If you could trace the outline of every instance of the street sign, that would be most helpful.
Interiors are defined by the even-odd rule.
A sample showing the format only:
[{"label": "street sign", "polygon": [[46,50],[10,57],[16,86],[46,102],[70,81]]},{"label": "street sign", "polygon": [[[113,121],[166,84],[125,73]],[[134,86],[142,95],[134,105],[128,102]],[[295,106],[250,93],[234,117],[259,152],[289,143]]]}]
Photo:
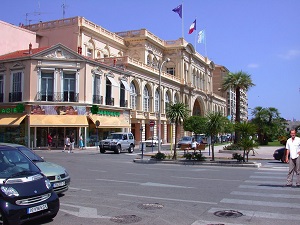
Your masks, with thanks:
[{"label": "street sign", "polygon": [[155,125],[155,121],[151,120],[149,123],[150,127],[153,127]]}]

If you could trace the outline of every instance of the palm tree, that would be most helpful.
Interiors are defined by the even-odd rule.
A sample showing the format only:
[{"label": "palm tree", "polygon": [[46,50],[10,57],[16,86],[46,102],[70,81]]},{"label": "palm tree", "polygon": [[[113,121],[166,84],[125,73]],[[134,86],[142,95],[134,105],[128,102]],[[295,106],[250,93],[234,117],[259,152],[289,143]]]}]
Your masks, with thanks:
[{"label": "palm tree", "polygon": [[250,151],[253,150],[254,152],[254,148],[258,146],[254,138],[256,131],[256,125],[251,123],[245,122],[241,122],[243,123],[238,123],[235,125],[237,130],[240,132],[241,136],[241,138],[238,144],[243,148],[243,160],[245,163],[245,156],[247,156],[247,163],[248,161],[248,156]]},{"label": "palm tree", "polygon": [[178,128],[188,116],[189,115],[189,111],[188,106],[182,103],[176,103],[174,104],[170,103],[167,108],[166,111],[166,116],[170,121],[171,123],[175,123],[175,141],[174,150],[173,159],[177,159],[176,155],[176,151],[177,135],[178,137],[177,131],[178,133]]},{"label": "palm tree", "polygon": [[[240,99],[241,95],[240,91],[242,90],[247,91],[251,87],[256,85],[253,83],[250,75],[242,71],[238,71],[240,72],[234,73],[229,72],[225,78],[222,84],[222,88],[223,90],[227,90],[231,89],[235,90],[236,98],[236,116],[235,120],[236,124],[241,122],[240,115]],[[234,143],[237,143],[240,138],[240,136],[238,132],[236,130]]]},{"label": "palm tree", "polygon": [[206,119],[207,117],[206,129],[206,133],[211,137],[212,149],[212,161],[214,161],[214,139],[218,133],[222,133],[225,127],[228,120],[227,118],[223,116],[220,112],[215,112],[207,114]]}]

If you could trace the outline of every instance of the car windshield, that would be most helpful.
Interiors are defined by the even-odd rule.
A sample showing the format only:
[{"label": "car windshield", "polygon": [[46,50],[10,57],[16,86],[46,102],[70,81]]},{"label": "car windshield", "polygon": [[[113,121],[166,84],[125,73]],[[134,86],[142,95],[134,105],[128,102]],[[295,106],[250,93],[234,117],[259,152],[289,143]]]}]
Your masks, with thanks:
[{"label": "car windshield", "polygon": [[122,139],[123,135],[121,134],[112,134],[108,135],[108,138],[106,139]]},{"label": "car windshield", "polygon": [[36,165],[29,160],[26,156],[16,149],[12,148],[9,148],[9,150],[5,149],[0,149],[0,179],[5,179],[15,177],[24,176],[25,174],[30,175],[35,174],[40,172],[40,171]]},{"label": "car windshield", "polygon": [[23,153],[34,162],[43,162],[44,160],[39,156],[29,149],[25,147],[21,146],[17,148]]},{"label": "car windshield", "polygon": [[191,141],[193,139],[190,137],[184,137],[183,136],[182,141]]}]

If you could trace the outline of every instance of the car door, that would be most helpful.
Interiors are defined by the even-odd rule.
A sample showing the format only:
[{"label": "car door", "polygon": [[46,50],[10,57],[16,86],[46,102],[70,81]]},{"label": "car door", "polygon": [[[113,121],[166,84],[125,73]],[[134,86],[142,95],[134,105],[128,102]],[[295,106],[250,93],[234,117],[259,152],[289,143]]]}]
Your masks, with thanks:
[{"label": "car door", "polygon": [[123,150],[125,150],[129,148],[129,139],[127,134],[124,134],[122,138],[122,144],[121,145]]}]

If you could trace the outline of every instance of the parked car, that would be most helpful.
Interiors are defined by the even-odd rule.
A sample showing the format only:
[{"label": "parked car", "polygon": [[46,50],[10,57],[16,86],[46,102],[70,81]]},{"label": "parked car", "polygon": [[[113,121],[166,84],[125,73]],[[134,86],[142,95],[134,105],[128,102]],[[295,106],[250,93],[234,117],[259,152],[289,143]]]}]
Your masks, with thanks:
[{"label": "parked car", "polygon": [[280,160],[281,162],[285,162],[286,150],[286,148],[284,147],[282,148],[280,148],[274,151],[273,156],[275,160]]},{"label": "parked car", "polygon": [[[145,143],[147,147],[157,146],[159,142],[158,139],[158,137],[152,137],[154,138],[151,137],[149,138],[145,141],[143,142]],[[160,144],[162,144],[162,140],[160,140]]]},{"label": "parked car", "polygon": [[190,136],[183,136],[179,141],[177,144],[177,147],[180,148],[182,144],[186,145],[187,144],[191,144],[192,142],[192,138],[194,137]]},{"label": "parked car", "polygon": [[135,143],[134,137],[132,133],[120,132],[114,132],[116,133],[112,133],[104,140],[100,141],[99,145],[100,149],[100,153],[105,153],[105,151],[114,151],[114,153],[119,154],[122,152],[120,151],[127,151],[130,153],[132,153],[134,151]]},{"label": "parked car", "polygon": [[54,218],[57,214],[59,210],[59,199],[56,193],[54,192],[50,182],[37,166],[27,156],[17,149],[9,146],[0,145],[0,224],[9,225],[18,225],[39,218]]},{"label": "parked car", "polygon": [[70,184],[70,177],[68,173],[65,168],[59,165],[46,161],[30,149],[25,146],[17,144],[9,143],[0,143],[0,145],[3,145],[12,147],[16,148],[22,152],[39,167],[44,175],[49,179],[54,190],[57,194],[60,194],[68,190],[68,188]]}]

